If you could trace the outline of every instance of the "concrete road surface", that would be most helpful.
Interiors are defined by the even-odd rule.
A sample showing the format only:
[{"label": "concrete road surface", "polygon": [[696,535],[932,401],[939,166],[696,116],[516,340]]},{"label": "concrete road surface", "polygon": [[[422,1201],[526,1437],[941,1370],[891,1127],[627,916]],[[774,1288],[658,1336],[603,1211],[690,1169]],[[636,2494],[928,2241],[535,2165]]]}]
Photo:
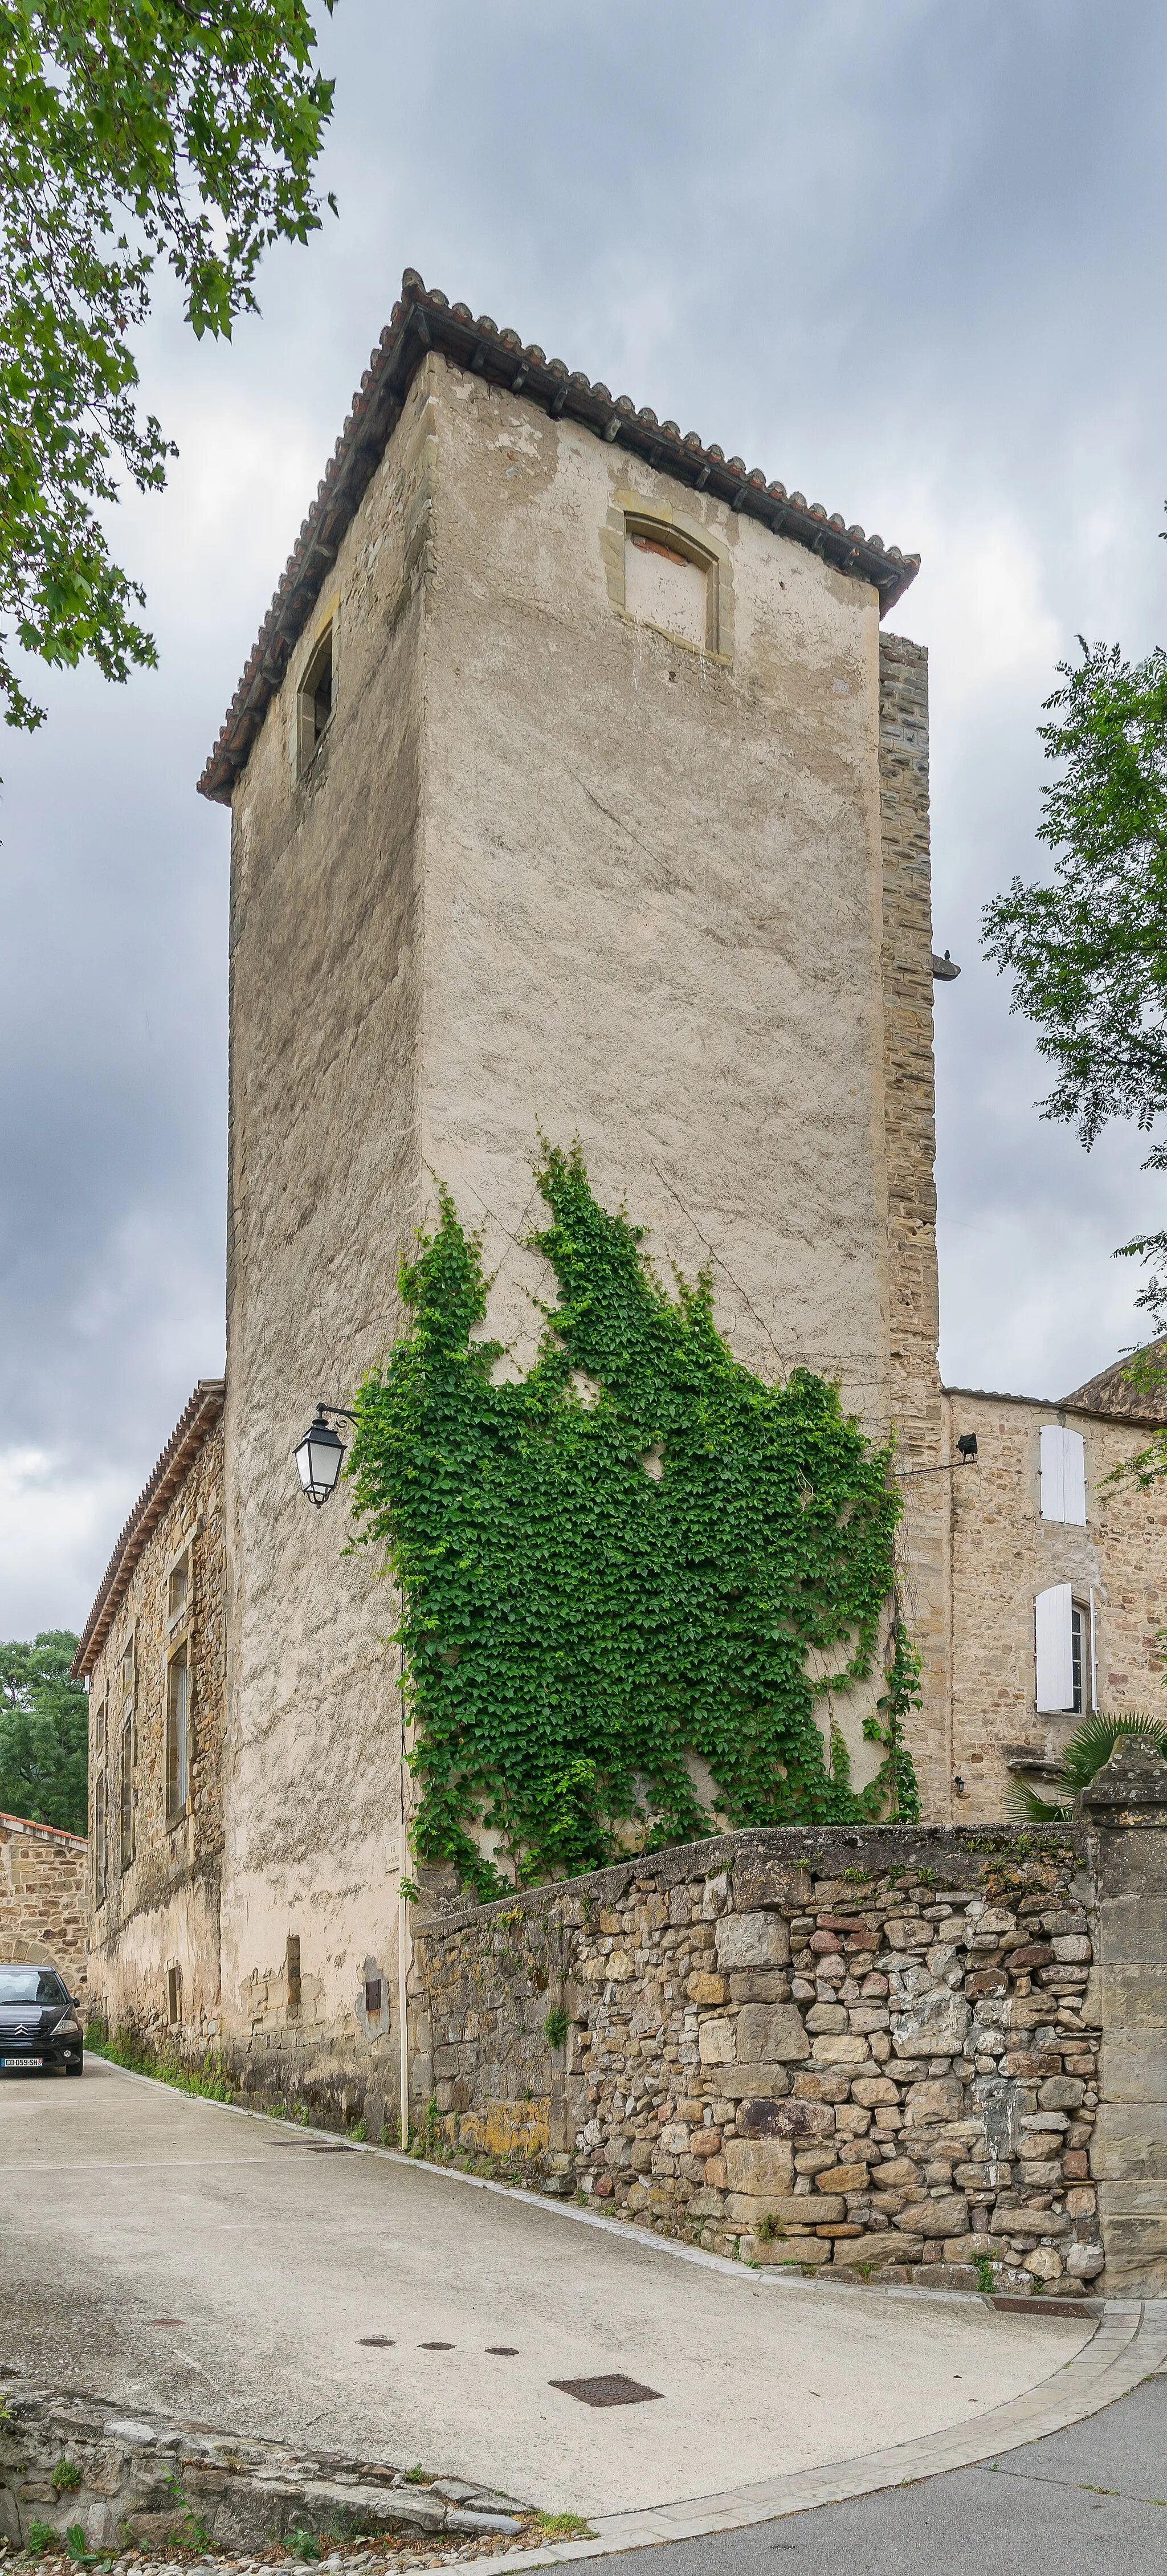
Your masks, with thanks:
[{"label": "concrete road surface", "polygon": [[[630,2230],[609,2230],[389,2157],[331,2149],[300,2131],[177,2094],[89,2058],[84,2079],[0,2078],[0,2360],[56,2382],[175,2411],[236,2430],[331,2445],[492,2484],[548,2509],[598,2514],[698,2497],[961,2425],[1057,2374],[1092,2334],[1090,2322],[997,2314],[978,2303],[787,2283],[681,2260]],[[593,2409],[552,2382],[620,2371],[660,2393],[649,2403]]]},{"label": "concrete road surface", "polygon": [[[1160,2576],[1167,2563],[1167,2378],[1160,2374],[1099,2413],[1065,2430],[988,2463],[706,2539],[653,2550],[651,2576]],[[587,2576],[638,2576],[639,2553],[590,2559]]]}]

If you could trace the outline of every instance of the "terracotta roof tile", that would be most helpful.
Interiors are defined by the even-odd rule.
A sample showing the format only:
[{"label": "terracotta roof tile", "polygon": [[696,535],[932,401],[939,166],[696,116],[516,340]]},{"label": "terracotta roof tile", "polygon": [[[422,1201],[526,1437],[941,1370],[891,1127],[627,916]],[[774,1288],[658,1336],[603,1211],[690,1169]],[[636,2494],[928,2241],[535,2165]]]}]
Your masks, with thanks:
[{"label": "terracotta roof tile", "polygon": [[455,362],[585,425],[609,442],[617,439],[657,468],[676,475],[872,583],[879,593],[881,615],[899,599],[919,568],[919,555],[905,554],[793,492],[710,443],[620,396],[613,400],[608,388],[519,339],[518,334],[426,287],[416,271],[406,270],[390,322],[382,332],[248,661],[197,787],[210,800],[228,803],[274,691],[332,560],[396,423],[409,385],[426,349],[439,348]]}]

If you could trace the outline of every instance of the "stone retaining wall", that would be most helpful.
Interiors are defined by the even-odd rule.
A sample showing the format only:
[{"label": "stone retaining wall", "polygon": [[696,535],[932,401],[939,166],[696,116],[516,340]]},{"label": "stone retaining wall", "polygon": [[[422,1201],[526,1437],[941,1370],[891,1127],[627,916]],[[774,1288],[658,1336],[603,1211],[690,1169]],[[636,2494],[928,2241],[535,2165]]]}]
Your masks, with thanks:
[{"label": "stone retaining wall", "polygon": [[906,1828],[745,1833],[648,1858],[499,1905],[432,1916],[415,1928],[413,2104],[429,2101],[429,2136],[440,2152],[542,2169],[546,2184],[644,2224],[750,2260],[947,2286],[1066,2295],[1108,2285],[1089,2158],[1098,2105],[1099,2015],[1092,1971],[1097,1859],[1081,1827],[1041,1839],[1011,1827],[981,1834]]},{"label": "stone retaining wall", "polygon": [[56,1966],[72,1992],[85,1993],[89,1927],[88,1844],[84,1839],[62,1830],[0,1813],[0,1960],[29,1959]]},{"label": "stone retaining wall", "polygon": [[360,2532],[403,2534],[440,2549],[444,2536],[513,2538],[531,2508],[456,2478],[416,2482],[416,2472],[365,2458],[318,2453],[148,2413],[132,2415],[98,2396],[59,2394],[0,2373],[0,2535],[16,2549],[27,2543],[34,2521],[61,2534],[79,2523],[90,2551],[135,2545],[144,2552],[266,2549],[299,2526],[334,2539]]}]

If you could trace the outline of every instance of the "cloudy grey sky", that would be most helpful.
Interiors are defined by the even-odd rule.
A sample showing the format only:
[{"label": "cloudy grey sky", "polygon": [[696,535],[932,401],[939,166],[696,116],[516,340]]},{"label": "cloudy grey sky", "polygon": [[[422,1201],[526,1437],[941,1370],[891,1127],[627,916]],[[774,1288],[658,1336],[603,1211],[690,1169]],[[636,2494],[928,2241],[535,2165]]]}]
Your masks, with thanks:
[{"label": "cloudy grey sky", "polygon": [[261,282],[263,310],[226,350],[193,344],[166,287],[142,350],[145,393],[182,449],[165,498],[123,504],[114,541],[147,586],[162,668],[117,691],[86,672],[41,683],[52,720],[34,739],[5,736],[0,889],[4,1008],[0,1637],[81,1622],[121,1522],[195,1379],[222,1366],[227,816],[192,787],[405,264],[550,351],[924,557],[922,573],[890,622],[932,648],[935,933],[965,971],[937,993],[943,1361],[949,1382],[1057,1396],[1138,1337],[1132,1269],[1110,1251],[1143,1218],[1162,1224],[1162,1181],[1141,1177],[1139,1138],[1112,1129],[1090,1155],[1035,1111],[1043,1070],[977,945],[982,900],[1037,857],[1040,704],[1079,628],[1140,653],[1167,636],[1163,156],[1167,15],[1144,0],[746,0],[720,21],[692,0],[434,0],[424,13],[340,0],[320,44],[339,91],[324,177],[341,209],[310,248],[273,257]]}]

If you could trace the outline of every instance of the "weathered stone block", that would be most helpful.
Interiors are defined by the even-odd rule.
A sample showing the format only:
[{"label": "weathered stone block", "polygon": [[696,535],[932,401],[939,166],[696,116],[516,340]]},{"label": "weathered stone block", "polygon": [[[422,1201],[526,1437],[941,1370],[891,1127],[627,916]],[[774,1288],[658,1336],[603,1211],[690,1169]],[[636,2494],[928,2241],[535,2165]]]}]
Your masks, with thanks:
[{"label": "weathered stone block", "polygon": [[813,2040],[811,2052],[816,2063],[826,2066],[848,2067],[861,2063],[869,2057],[869,2043],[863,2035],[852,2032],[841,2032],[837,2034],[823,2034]]},{"label": "weathered stone block", "polygon": [[743,2099],[738,2112],[739,2127],[749,2136],[769,2136],[794,2140],[830,2136],[834,2127],[834,2116],[830,2104],[794,2098],[779,2099],[771,2098]]},{"label": "weathered stone block", "polygon": [[781,1968],[789,1964],[790,1944],[787,1924],[779,1914],[763,1912],[745,1913],[739,1911],[721,1917],[716,1924],[715,1937],[717,1960],[722,1970]]},{"label": "weathered stone block", "polygon": [[708,2065],[731,2065],[735,2057],[734,2026],[729,2020],[711,2019],[701,2024],[698,2036],[699,2057],[702,2063]]},{"label": "weathered stone block", "polygon": [[949,2077],[915,2083],[905,2098],[905,2114],[907,2125],[913,2127],[938,2120],[952,2119],[958,2117],[961,2107],[962,2088],[959,2079]]},{"label": "weathered stone block", "polygon": [[793,2148],[788,2140],[770,2136],[746,2140],[733,2138],[726,2142],[724,2153],[730,2190],[740,2194],[790,2193],[793,2183]]},{"label": "weathered stone block", "polygon": [[737,2019],[736,2056],[739,2064],[796,2062],[810,2055],[810,2046],[799,2010],[794,2003],[768,2005],[746,2005],[741,2008]]},{"label": "weathered stone block", "polygon": [[963,2196],[945,2195],[934,2199],[924,2199],[905,2205],[900,2214],[902,2231],[906,2234],[948,2238],[969,2233],[967,2204]]},{"label": "weathered stone block", "polygon": [[739,1858],[733,1873],[734,1904],[739,1916],[763,1908],[784,1908],[795,1912],[811,1903],[812,1881],[806,1870],[767,1856],[750,1853]]}]

